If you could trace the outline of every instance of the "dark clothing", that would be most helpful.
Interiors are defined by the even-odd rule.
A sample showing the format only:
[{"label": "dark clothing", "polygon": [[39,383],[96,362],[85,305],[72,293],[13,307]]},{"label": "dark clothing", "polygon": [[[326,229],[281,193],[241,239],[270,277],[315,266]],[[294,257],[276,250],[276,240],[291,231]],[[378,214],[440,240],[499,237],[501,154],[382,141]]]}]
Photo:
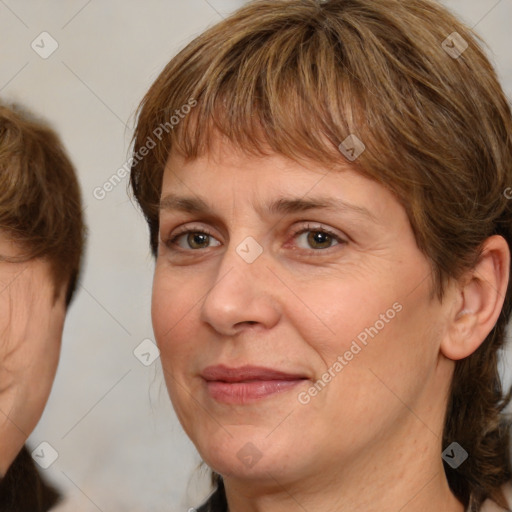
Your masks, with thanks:
[{"label": "dark clothing", "polygon": [[224,485],[221,478],[217,485],[217,488],[204,504],[200,506],[197,510],[197,512],[228,512],[228,510],[225,492]]},{"label": "dark clothing", "polygon": [[0,512],[45,512],[51,509],[58,502],[60,497],[57,491],[45,482],[39,473],[31,456],[25,446],[12,463],[3,479],[0,479]]}]

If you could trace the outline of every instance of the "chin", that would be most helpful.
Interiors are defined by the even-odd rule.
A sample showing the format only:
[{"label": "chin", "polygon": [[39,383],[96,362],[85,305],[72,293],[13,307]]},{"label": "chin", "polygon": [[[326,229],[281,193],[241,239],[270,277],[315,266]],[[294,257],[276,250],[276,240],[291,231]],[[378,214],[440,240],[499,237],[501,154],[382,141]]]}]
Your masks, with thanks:
[{"label": "chin", "polygon": [[242,435],[241,426],[237,435],[233,432],[233,438],[223,431],[222,439],[218,439],[214,436],[206,435],[208,442],[195,444],[202,458],[211,469],[220,474],[225,478],[233,477],[239,479],[247,479],[253,481],[266,481],[273,478],[286,480],[293,477],[293,473],[299,472],[300,461],[295,459],[294,455],[299,455],[303,459],[303,451],[295,449],[289,440],[289,447],[278,442],[267,434],[259,436],[253,434]]}]

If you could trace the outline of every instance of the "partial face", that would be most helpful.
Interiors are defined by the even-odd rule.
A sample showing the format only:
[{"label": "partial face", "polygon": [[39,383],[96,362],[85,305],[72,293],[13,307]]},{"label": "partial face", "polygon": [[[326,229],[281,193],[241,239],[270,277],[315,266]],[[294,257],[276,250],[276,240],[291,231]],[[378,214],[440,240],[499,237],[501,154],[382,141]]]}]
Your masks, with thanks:
[{"label": "partial face", "polygon": [[[206,157],[186,162],[177,155],[171,155],[164,175],[160,219],[160,244],[154,279],[152,318],[170,396],[181,423],[205,461],[217,472],[242,478],[266,478],[270,472],[279,482],[347,470],[355,460],[371,461],[377,447],[409,432],[426,431],[416,417],[433,426],[439,419],[443,400],[435,386],[435,367],[439,352],[440,305],[430,299],[431,274],[427,260],[418,249],[404,209],[387,189],[347,168],[331,172],[314,165],[303,166],[277,155],[257,159],[237,152],[231,146],[218,142],[216,149]],[[206,210],[176,197],[201,200]],[[332,203],[330,207],[315,206],[311,203]]]},{"label": "partial face", "polygon": [[[49,395],[57,367],[65,315],[65,295],[63,289],[56,303],[54,303],[54,287],[50,272],[50,264],[40,258],[26,262],[14,263],[0,260],[0,408],[4,414],[0,414],[0,423],[3,428],[2,432],[10,432],[13,436],[9,444],[15,455],[36,425],[40,418]],[[14,257],[19,255],[19,249],[4,236],[0,235],[0,256]]]}]

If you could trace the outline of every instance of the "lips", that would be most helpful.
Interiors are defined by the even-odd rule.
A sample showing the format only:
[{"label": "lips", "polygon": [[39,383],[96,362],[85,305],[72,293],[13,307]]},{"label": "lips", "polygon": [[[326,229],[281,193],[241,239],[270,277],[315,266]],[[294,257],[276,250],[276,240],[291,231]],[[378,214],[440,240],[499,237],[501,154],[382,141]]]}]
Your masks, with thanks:
[{"label": "lips", "polygon": [[200,373],[205,381],[208,392],[212,398],[219,402],[234,404],[241,404],[263,399],[293,388],[308,378],[302,374],[290,373],[264,367],[252,366],[244,366],[236,368],[220,365],[207,367]]}]

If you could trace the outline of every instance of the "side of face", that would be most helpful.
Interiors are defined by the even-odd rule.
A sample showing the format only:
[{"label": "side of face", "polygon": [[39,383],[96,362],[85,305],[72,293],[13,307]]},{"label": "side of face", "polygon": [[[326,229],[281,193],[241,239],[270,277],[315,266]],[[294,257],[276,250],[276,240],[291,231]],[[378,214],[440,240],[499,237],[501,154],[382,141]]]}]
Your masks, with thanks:
[{"label": "side of face", "polygon": [[[64,287],[60,293],[58,300],[54,302],[54,284],[52,278],[50,264],[42,258],[23,262],[0,261],[0,427],[2,431],[2,474],[4,473],[40,419],[51,390],[58,363],[66,310]],[[4,236],[0,236],[0,255],[12,257],[18,255],[18,248]]]},{"label": "side of face", "polygon": [[[405,210],[387,189],[347,168],[334,172],[312,165],[303,166],[277,155],[256,158],[239,152],[221,141],[209,155],[188,162],[171,153],[163,178],[162,203],[171,195],[198,196],[210,206],[210,214],[161,209],[160,217],[160,244],[154,276],[152,318],[169,394],[181,424],[205,461],[218,473],[262,480],[270,473],[281,482],[331,471],[341,472],[350,460],[373,465],[376,446],[407,432],[418,449],[422,450],[427,427],[441,426],[453,366],[440,362],[439,345],[445,329],[443,308],[430,294],[432,280],[430,264],[417,247]],[[202,374],[212,364],[238,368],[251,364],[303,377],[296,385],[261,399],[227,404],[213,396]],[[264,205],[283,197],[302,199],[325,197],[354,205],[271,214]],[[247,464],[246,454],[257,463]]]}]

